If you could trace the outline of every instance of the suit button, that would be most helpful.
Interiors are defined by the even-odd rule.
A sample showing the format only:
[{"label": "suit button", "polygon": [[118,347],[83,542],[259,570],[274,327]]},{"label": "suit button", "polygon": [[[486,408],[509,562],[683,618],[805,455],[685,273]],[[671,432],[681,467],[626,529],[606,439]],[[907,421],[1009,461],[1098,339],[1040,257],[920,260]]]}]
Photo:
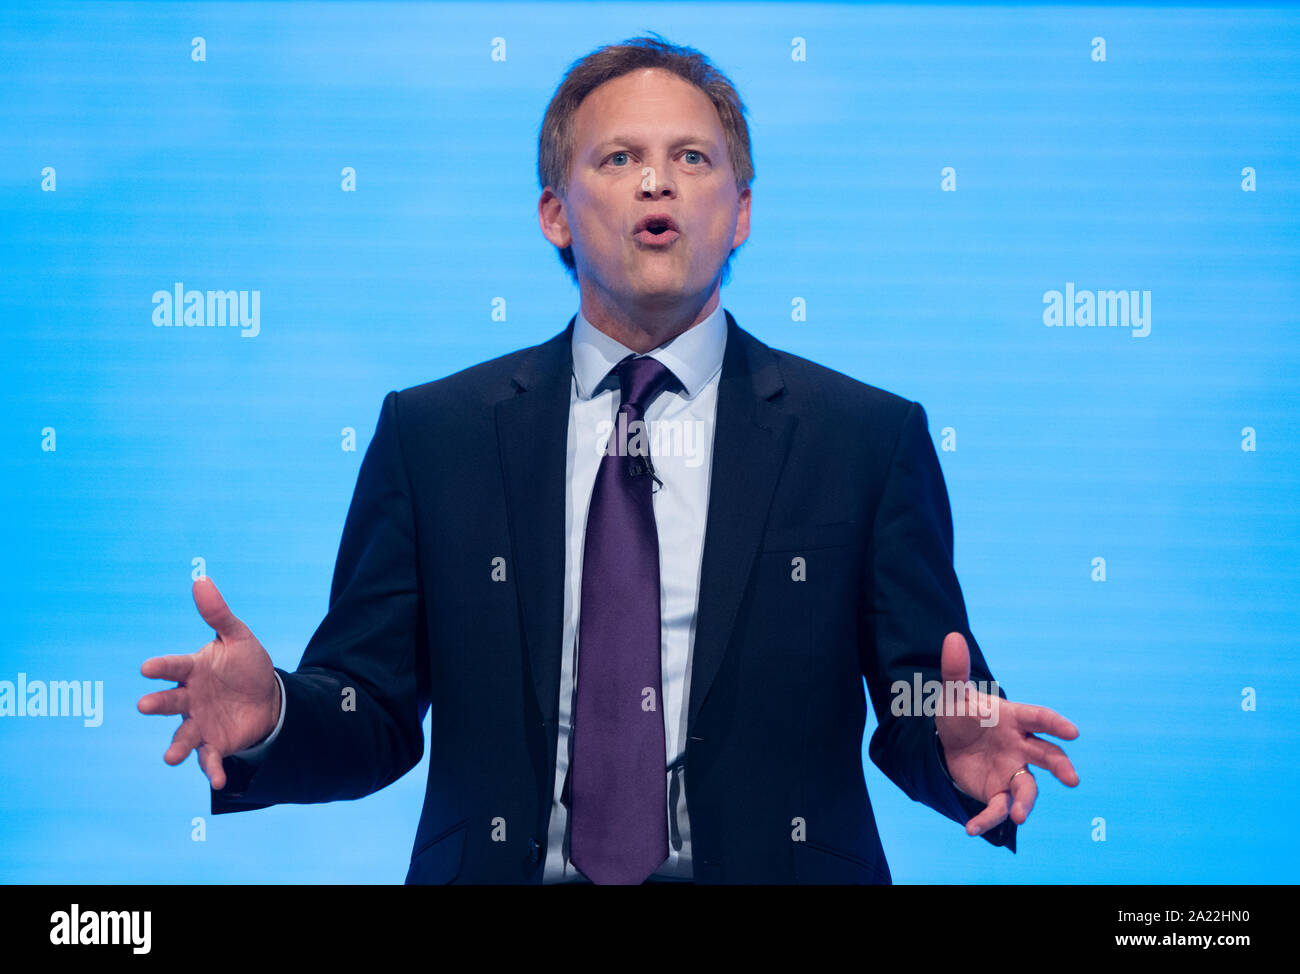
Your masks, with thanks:
[{"label": "suit button", "polygon": [[529,843],[529,859],[531,863],[536,864],[540,858],[540,846],[535,838],[530,838]]}]

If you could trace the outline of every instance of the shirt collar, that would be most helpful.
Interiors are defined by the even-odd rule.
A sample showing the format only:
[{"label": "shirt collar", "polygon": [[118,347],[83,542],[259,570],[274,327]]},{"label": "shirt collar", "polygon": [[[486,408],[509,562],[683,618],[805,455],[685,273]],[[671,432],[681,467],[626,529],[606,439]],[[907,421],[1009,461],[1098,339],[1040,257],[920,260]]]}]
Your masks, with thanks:
[{"label": "shirt collar", "polygon": [[[656,359],[672,371],[682,385],[684,398],[691,399],[721,370],[726,340],[726,320],[723,307],[720,300],[714,311],[706,318],[679,335],[646,354]],[[580,399],[591,399],[601,382],[618,363],[634,352],[593,325],[578,308],[572,338],[573,371]]]}]

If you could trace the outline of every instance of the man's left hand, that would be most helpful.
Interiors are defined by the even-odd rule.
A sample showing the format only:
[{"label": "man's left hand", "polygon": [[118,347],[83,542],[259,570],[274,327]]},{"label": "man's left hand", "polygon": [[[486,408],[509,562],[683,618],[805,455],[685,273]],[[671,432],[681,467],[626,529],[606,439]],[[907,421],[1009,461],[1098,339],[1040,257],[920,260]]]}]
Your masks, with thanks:
[{"label": "man's left hand", "polygon": [[[1038,732],[1069,740],[1079,737],[1075,725],[1047,707],[1008,701],[999,695],[980,692],[970,680],[970,657],[967,642],[959,632],[948,633],[942,647],[941,664],[944,692],[935,719],[950,777],[961,791],[987,805],[965,828],[973,837],[994,828],[1009,816],[1019,825],[1026,820],[1039,792],[1032,772],[1017,773],[1031,764],[1050,770],[1065,786],[1076,787],[1080,779],[1062,748],[1036,736]],[[949,690],[952,683],[958,684],[955,695]]]}]

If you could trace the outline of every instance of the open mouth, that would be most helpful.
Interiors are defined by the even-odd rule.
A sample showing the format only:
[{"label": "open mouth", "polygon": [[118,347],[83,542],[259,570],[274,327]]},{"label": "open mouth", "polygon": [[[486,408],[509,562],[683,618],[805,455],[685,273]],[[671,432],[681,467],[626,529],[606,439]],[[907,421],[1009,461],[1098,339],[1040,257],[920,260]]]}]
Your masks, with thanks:
[{"label": "open mouth", "polygon": [[673,219],[666,214],[651,214],[641,219],[634,230],[633,237],[640,242],[652,246],[666,246],[676,240],[680,234],[679,228]]}]

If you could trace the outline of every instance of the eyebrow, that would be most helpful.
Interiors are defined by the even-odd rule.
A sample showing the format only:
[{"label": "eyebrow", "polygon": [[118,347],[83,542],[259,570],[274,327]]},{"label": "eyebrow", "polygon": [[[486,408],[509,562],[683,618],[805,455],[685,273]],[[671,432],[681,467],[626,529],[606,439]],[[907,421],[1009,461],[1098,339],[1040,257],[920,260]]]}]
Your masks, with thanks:
[{"label": "eyebrow", "polygon": [[[626,135],[615,135],[596,143],[594,147],[595,152],[602,150],[613,144],[620,144],[636,150],[643,150],[644,146],[637,137]],[[713,147],[715,143],[711,138],[697,135],[684,135],[676,138],[672,143],[672,147],[676,148],[692,143]]]}]

